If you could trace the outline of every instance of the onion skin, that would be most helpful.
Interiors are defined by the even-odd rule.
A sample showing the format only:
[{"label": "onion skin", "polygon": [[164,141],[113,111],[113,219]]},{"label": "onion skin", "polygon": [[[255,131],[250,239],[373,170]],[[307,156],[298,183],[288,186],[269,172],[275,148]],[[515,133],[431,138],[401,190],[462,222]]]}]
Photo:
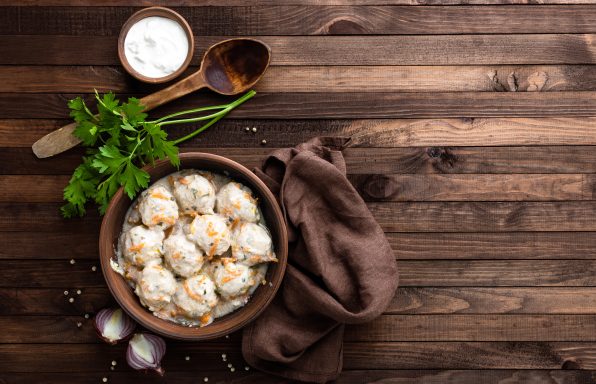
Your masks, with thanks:
[{"label": "onion skin", "polygon": [[[165,372],[161,366],[161,362],[166,351],[166,343],[163,338],[159,337],[159,336],[147,333],[136,333],[129,341],[128,347],[126,353],[126,359],[129,366],[135,370],[144,371],[151,371],[156,373],[160,376],[163,376]],[[153,361],[147,361],[135,352],[133,348],[133,343],[143,337],[151,346],[151,353]]]},{"label": "onion skin", "polygon": [[[99,337],[105,342],[111,345],[114,345],[129,338],[132,334],[136,327],[136,323],[120,308],[106,308],[99,311],[94,318],[94,327]],[[105,331],[107,326],[112,319],[114,315],[120,315],[121,321],[120,328],[120,334],[115,338],[110,338],[105,336]]]}]

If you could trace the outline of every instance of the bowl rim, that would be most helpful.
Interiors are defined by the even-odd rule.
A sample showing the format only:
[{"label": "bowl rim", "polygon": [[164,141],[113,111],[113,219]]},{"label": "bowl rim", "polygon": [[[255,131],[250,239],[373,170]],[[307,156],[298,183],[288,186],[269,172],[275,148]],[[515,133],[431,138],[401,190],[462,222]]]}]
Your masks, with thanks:
[{"label": "bowl rim", "polygon": [[[120,31],[117,44],[119,61],[126,71],[135,78],[143,82],[155,84],[167,82],[176,78],[182,74],[189,66],[194,54],[194,36],[191,27],[184,17],[175,11],[169,8],[158,6],[152,6],[140,10],[131,15],[124,23]],[[184,62],[176,71],[166,76],[157,78],[146,76],[136,71],[130,64],[126,57],[125,53],[124,44],[126,36],[131,27],[137,22],[147,17],[156,16],[165,17],[175,21],[182,27],[185,32],[189,45],[189,49]]]},{"label": "bowl rim", "polygon": [[[123,186],[119,188],[108,206],[101,224],[99,243],[99,257],[103,275],[110,292],[120,307],[139,324],[148,330],[169,338],[181,340],[195,341],[212,339],[224,336],[245,326],[257,318],[272,301],[280,287],[286,271],[288,254],[288,236],[285,218],[276,198],[266,185],[252,171],[231,159],[210,153],[196,152],[179,153],[181,165],[178,169],[198,169],[192,166],[184,167],[184,161],[202,160],[227,167],[240,174],[248,180],[248,186],[257,191],[262,198],[267,200],[268,204],[273,210],[273,216],[278,219],[276,223],[279,227],[276,248],[276,255],[278,259],[276,267],[280,271],[273,276],[268,287],[261,286],[257,289],[265,288],[263,305],[250,307],[244,306],[231,313],[252,310],[245,316],[238,317],[239,321],[217,331],[209,325],[204,327],[188,327],[158,318],[142,305],[136,296],[132,304],[119,295],[123,289],[130,290],[128,282],[119,274],[111,269],[110,260],[115,253],[113,231],[109,232],[107,223],[116,213],[116,205],[120,200],[129,198],[124,194]],[[172,167],[172,173],[177,172],[176,168],[167,159],[156,161],[154,165],[147,165],[143,169],[149,172],[158,165]],[[118,221],[116,228],[119,236],[121,230],[122,222]],[[151,176],[151,183],[160,179]],[[132,201],[127,206],[128,210]]]}]

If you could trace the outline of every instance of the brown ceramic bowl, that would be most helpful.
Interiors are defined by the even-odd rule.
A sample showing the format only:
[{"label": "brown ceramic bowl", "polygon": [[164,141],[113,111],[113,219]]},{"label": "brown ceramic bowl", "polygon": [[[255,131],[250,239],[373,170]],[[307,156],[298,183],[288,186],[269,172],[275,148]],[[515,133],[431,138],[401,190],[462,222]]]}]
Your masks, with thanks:
[{"label": "brown ceramic bowl", "polygon": [[[139,299],[122,276],[111,269],[110,260],[116,257],[115,251],[126,213],[132,202],[123,192],[122,187],[114,196],[102,221],[99,244],[101,267],[109,289],[121,307],[142,326],[154,332],[170,338],[185,340],[204,340],[220,337],[239,329],[253,320],[263,311],[273,298],[281,283],[287,265],[288,242],[284,216],[274,196],[260,179],[245,167],[227,158],[207,153],[184,153],[180,155],[181,164],[180,169],[191,168],[202,170],[208,170],[221,173],[226,172],[234,179],[248,186],[259,199],[261,209],[272,236],[275,251],[279,261],[269,265],[266,280],[271,284],[260,285],[245,306],[223,317],[215,319],[213,323],[201,328],[183,326],[158,318],[141,305]],[[178,170],[166,160],[156,162],[154,166],[145,168],[151,175],[151,183]]]},{"label": "brown ceramic bowl", "polygon": [[[137,79],[149,83],[162,83],[172,80],[182,74],[188,67],[193,56],[194,50],[194,37],[190,26],[186,20],[178,13],[168,8],[155,6],[143,9],[136,12],[125,22],[121,30],[118,40],[118,54],[120,62],[127,72]],[[156,78],[145,76],[134,70],[128,61],[125,55],[124,42],[130,28],[137,22],[147,17],[156,16],[168,18],[177,22],[184,30],[189,43],[189,50],[186,58],[181,67],[174,72],[164,77]]]}]

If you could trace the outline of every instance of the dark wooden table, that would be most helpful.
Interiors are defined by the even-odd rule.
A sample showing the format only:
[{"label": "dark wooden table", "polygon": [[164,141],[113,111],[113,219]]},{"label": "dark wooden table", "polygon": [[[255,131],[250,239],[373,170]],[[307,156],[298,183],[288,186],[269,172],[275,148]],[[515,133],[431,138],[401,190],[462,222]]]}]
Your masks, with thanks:
[{"label": "dark wooden table", "polygon": [[[431,6],[418,5],[416,0],[259,0],[203,1],[175,0],[168,3],[188,19],[196,36],[196,64],[207,46],[229,36],[257,36],[273,47],[272,67],[257,88],[260,94],[225,120],[183,147],[185,151],[202,150],[227,156],[253,168],[273,148],[291,146],[318,135],[352,135],[354,146],[345,151],[349,176],[384,229],[399,261],[400,287],[386,314],[370,324],[349,327],[345,337],[345,370],[340,383],[359,383],[385,379],[392,383],[596,383],[596,339],[596,116],[596,80],[596,3],[592,0],[542,0],[555,5],[506,5],[526,0],[475,0],[430,0]],[[110,89],[122,95],[144,95],[159,88],[140,84],[124,73],[117,60],[116,39],[123,22],[147,0],[87,0],[55,0],[5,0],[0,14],[0,383],[99,383],[107,376],[109,383],[162,382],[142,376],[126,367],[123,346],[110,347],[97,340],[91,322],[84,317],[112,303],[98,265],[97,241],[100,218],[96,213],[78,220],[62,220],[58,212],[63,188],[82,153],[79,148],[45,161],[35,159],[29,147],[38,137],[68,122],[66,102],[75,95]],[[165,366],[167,383],[228,382],[273,383],[279,380],[251,371],[245,372],[239,349],[239,333],[225,339],[201,343],[169,343]],[[203,91],[173,103],[154,114],[223,100]],[[225,352],[237,371],[231,374],[219,355]],[[257,133],[245,133],[245,127],[257,127]],[[171,131],[175,137],[191,127]],[[109,371],[112,360],[118,361],[115,371]]]}]

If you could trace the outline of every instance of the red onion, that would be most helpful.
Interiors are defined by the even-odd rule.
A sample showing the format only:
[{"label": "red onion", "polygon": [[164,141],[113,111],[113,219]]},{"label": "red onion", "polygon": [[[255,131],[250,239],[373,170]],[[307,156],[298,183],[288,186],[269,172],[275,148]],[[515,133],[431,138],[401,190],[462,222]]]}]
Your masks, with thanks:
[{"label": "red onion", "polygon": [[163,377],[164,371],[161,366],[161,361],[166,351],[166,343],[161,337],[146,333],[136,333],[130,340],[127,348],[126,359],[130,367],[136,370],[154,371]]},{"label": "red onion", "polygon": [[95,316],[94,325],[100,337],[107,343],[113,345],[129,337],[136,327],[136,323],[126,314],[119,308],[107,308],[99,311]]}]

